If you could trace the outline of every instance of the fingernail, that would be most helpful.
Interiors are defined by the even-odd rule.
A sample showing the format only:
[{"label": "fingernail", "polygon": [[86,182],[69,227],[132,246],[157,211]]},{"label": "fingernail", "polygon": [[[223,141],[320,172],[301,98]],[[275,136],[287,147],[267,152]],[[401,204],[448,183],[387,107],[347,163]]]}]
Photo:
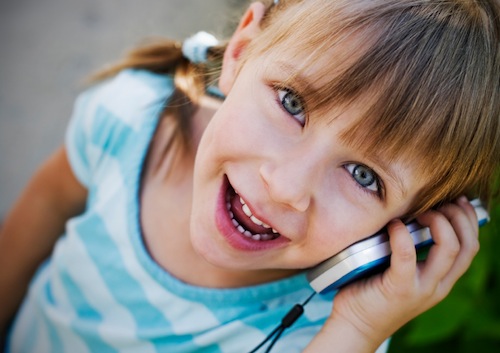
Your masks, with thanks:
[{"label": "fingernail", "polygon": [[463,195],[461,196],[457,199],[457,202],[461,204],[465,204],[469,203],[469,201],[466,196]]},{"label": "fingernail", "polygon": [[393,220],[389,221],[387,225],[390,226],[401,224],[403,222],[399,219],[391,219]]}]

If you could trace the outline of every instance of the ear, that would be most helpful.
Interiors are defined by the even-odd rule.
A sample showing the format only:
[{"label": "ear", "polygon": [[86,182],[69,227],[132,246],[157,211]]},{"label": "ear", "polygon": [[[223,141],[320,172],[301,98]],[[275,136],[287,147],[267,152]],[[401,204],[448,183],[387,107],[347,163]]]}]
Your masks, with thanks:
[{"label": "ear", "polygon": [[265,5],[260,2],[253,2],[246,11],[240,21],[239,25],[229,41],[226,48],[223,59],[222,68],[219,80],[219,89],[226,95],[228,94],[233,84],[239,69],[239,60],[248,45],[256,36],[260,31],[260,23],[266,11]]}]

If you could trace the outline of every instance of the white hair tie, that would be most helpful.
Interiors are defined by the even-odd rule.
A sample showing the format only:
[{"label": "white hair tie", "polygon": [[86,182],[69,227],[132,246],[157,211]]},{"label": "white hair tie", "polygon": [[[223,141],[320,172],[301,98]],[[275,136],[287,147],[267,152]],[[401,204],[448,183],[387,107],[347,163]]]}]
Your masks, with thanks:
[{"label": "white hair tie", "polygon": [[214,36],[204,31],[201,31],[183,41],[182,50],[183,56],[189,60],[194,63],[203,63],[207,61],[207,53],[209,48],[216,46],[219,42]]}]

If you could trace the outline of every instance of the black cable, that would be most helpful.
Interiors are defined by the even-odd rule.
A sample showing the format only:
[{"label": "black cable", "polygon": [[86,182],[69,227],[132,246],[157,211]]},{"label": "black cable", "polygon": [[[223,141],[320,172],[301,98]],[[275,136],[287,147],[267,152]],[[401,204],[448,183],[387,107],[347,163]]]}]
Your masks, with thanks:
[{"label": "black cable", "polygon": [[254,353],[256,352],[268,341],[281,329],[281,325],[279,325],[258,345],[249,353]]},{"label": "black cable", "polygon": [[295,304],[292,308],[282,319],[280,324],[260,343],[251,351],[248,353],[253,353],[257,352],[260,348],[272,338],[271,342],[265,353],[269,353],[274,345],[280,337],[286,328],[288,328],[302,315],[304,311],[304,307],[314,296],[317,292],[313,292],[302,304]]},{"label": "black cable", "polygon": [[270,353],[271,350],[274,345],[280,337],[283,332],[284,332],[285,328],[283,326],[278,332],[271,342],[267,349],[266,349],[265,353]]}]

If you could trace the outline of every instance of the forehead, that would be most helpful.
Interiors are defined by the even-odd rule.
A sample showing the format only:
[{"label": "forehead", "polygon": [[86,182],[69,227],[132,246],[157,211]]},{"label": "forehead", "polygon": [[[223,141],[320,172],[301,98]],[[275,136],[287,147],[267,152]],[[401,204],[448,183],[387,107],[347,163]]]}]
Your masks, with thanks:
[{"label": "forehead", "polygon": [[[347,70],[360,58],[370,45],[371,40],[366,34],[360,31],[355,31],[351,33],[347,33],[336,37],[332,34],[327,36],[316,34],[316,38],[307,35],[298,29],[287,33],[276,42],[263,43],[259,39],[255,43],[256,45],[251,48],[250,55],[255,54],[259,56],[266,55],[268,63],[277,63],[290,74],[291,78],[298,73],[308,77],[315,82],[316,86],[322,86]],[[291,64],[287,67],[288,62]]]}]

